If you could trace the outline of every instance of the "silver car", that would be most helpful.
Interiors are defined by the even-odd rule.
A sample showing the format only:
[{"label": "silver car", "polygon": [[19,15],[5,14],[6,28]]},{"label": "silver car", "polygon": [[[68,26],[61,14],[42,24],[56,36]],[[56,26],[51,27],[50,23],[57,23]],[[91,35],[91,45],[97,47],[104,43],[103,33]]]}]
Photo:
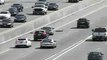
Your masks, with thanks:
[{"label": "silver car", "polygon": [[55,41],[52,39],[45,38],[47,39],[43,39],[40,43],[40,48],[47,47],[57,48],[56,47],[57,44],[56,41]]}]

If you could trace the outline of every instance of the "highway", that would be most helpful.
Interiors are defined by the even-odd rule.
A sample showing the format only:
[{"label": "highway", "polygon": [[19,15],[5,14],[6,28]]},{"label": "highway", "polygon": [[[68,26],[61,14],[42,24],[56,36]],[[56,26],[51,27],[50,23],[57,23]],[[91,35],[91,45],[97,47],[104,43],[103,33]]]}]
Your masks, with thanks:
[{"label": "highway", "polygon": [[[107,10],[107,1],[105,0],[103,4],[99,4],[96,6],[90,7],[84,10],[79,11],[76,13],[61,19],[61,20],[58,21],[54,23],[48,25],[46,26],[51,26],[55,28],[55,35],[50,37],[51,38],[52,38],[57,41],[57,48],[51,49],[43,49],[39,48],[40,46],[40,42],[38,41],[33,41],[33,34],[30,34],[30,33],[23,36],[23,37],[27,37],[32,40],[32,47],[28,48],[14,48],[15,44],[15,40],[13,40],[1,45],[0,46],[1,51],[0,52],[0,60],[87,60],[87,56],[89,52],[94,51],[100,51],[104,53],[104,60],[106,60],[107,59],[106,55],[107,57],[107,49],[106,51],[107,47],[106,45],[107,43],[105,42],[95,42],[91,41],[91,32],[92,34],[91,30],[96,27],[106,27],[107,29],[107,12],[106,14]],[[89,25],[92,26],[88,29],[77,29],[76,26],[76,20],[80,18],[80,17],[84,17],[88,19],[89,19],[91,24]],[[40,16],[39,17],[35,16],[29,16],[28,19],[32,20],[36,18],[39,18]],[[59,32],[56,31],[59,30],[63,30]],[[65,4],[65,8],[67,6],[69,6]],[[27,12],[28,12],[28,11],[24,11]],[[63,6],[62,4],[61,6]],[[28,10],[30,11],[32,10]]]}]

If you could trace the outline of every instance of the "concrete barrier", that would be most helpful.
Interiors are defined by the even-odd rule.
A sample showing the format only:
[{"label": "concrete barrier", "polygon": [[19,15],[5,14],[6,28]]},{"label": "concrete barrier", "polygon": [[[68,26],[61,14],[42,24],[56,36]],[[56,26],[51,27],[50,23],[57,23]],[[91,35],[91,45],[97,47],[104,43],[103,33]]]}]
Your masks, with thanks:
[{"label": "concrete barrier", "polygon": [[[23,24],[14,28],[12,28],[4,32],[0,33],[0,43],[15,37],[19,35],[23,34],[27,32],[35,29],[44,25],[48,24],[52,22],[56,22],[56,20],[66,16],[67,15],[68,15],[79,10],[80,8],[79,4],[76,4],[69,6],[62,9],[49,14],[41,17],[41,18],[36,19],[29,22]],[[83,7],[86,7],[87,4],[88,7],[87,2],[84,2],[82,6]],[[90,4],[89,5],[92,3],[98,2],[98,0],[94,1],[96,0],[91,0]],[[101,1],[102,0],[100,0],[100,1]],[[85,5],[85,6],[84,6],[84,5]]]}]

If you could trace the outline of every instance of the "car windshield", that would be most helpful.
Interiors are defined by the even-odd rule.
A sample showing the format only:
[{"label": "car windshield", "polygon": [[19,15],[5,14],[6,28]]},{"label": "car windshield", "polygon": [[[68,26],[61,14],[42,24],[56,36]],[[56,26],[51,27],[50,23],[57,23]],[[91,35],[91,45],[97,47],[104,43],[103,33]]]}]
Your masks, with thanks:
[{"label": "car windshield", "polygon": [[44,5],[35,5],[35,7],[44,7]]},{"label": "car windshield", "polygon": [[2,14],[7,14],[7,12],[0,12]]},{"label": "car windshield", "polygon": [[42,41],[44,42],[51,42],[51,39],[46,39],[44,40]]},{"label": "car windshield", "polygon": [[17,15],[14,17],[19,18],[21,18],[25,16],[23,15]]},{"label": "car windshield", "polygon": [[57,5],[55,3],[51,3],[48,5]]},{"label": "car windshield", "polygon": [[94,32],[106,32],[106,29],[104,28],[96,28]]},{"label": "car windshield", "polygon": [[47,1],[45,0],[38,0],[41,1]]},{"label": "car windshield", "polygon": [[20,40],[27,40],[25,39],[17,39]]}]

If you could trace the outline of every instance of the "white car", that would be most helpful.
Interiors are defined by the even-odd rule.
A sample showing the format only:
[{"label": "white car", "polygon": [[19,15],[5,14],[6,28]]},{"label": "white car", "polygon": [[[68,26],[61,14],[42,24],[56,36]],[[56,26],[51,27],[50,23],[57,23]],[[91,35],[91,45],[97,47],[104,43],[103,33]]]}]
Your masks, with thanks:
[{"label": "white car", "polygon": [[43,15],[47,14],[48,7],[43,4],[37,4],[31,8],[33,8],[33,15],[38,14],[43,14]]},{"label": "white car", "polygon": [[0,0],[0,5],[1,5],[5,3],[5,0]]},{"label": "white car", "polygon": [[31,47],[31,41],[27,38],[18,38],[15,43],[15,47],[17,48],[18,47]]},{"label": "white car", "polygon": [[4,11],[0,12],[0,17],[4,16],[8,18],[11,18],[11,15],[9,11]]},{"label": "white car", "polygon": [[47,38],[43,39],[40,43],[40,48],[46,47],[50,47],[55,48],[57,44],[56,41],[55,41],[52,39]]}]

